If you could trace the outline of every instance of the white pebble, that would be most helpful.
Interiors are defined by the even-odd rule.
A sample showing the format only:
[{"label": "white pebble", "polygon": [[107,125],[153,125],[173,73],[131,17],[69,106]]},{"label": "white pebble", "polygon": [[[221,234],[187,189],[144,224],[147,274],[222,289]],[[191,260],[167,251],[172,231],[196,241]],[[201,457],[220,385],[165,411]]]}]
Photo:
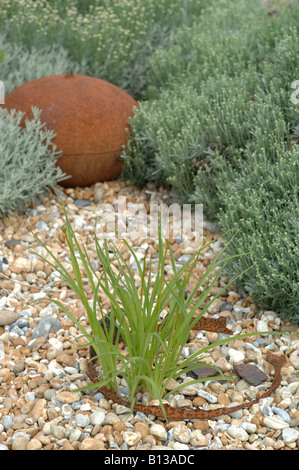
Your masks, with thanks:
[{"label": "white pebble", "polygon": [[167,433],[165,429],[162,425],[157,424],[153,424],[150,429],[150,434],[151,434],[159,439],[163,441],[166,441],[167,439]]},{"label": "white pebble", "polygon": [[265,426],[271,429],[280,430],[278,429],[283,429],[289,427],[289,425],[284,421],[276,417],[272,416],[273,417],[265,417],[263,421]]},{"label": "white pebble", "polygon": [[282,438],[285,443],[288,444],[295,442],[299,437],[299,431],[295,429],[291,428],[284,428],[282,431]]},{"label": "white pebble", "polygon": [[55,338],[51,338],[47,341],[52,345],[52,347],[55,349],[61,352],[62,350],[63,352],[63,343]]},{"label": "white pebble", "polygon": [[187,444],[183,444],[179,442],[174,442],[173,445],[173,449],[176,450],[189,450],[189,446]]},{"label": "white pebble", "polygon": [[269,331],[268,328],[268,324],[267,322],[262,320],[258,320],[256,323],[256,331],[259,332],[264,332]]},{"label": "white pebble", "polygon": [[243,361],[245,358],[245,353],[242,351],[237,350],[233,348],[229,348],[228,352],[230,360],[232,363],[237,362]]},{"label": "white pebble", "polygon": [[232,437],[236,439],[245,442],[243,441],[248,441],[249,437],[249,435],[246,431],[246,430],[240,427],[232,425],[227,430],[228,434]]},{"label": "white pebble", "polygon": [[77,429],[72,430],[69,435],[69,439],[68,437],[70,443],[77,441],[79,441],[80,438],[82,433],[80,429],[77,428]]},{"label": "white pebble", "polygon": [[95,412],[91,414],[90,419],[91,424],[95,426],[96,425],[101,425],[105,419],[105,413],[102,411],[95,411]]},{"label": "white pebble", "polygon": [[209,402],[209,403],[213,404],[217,403],[217,397],[203,390],[198,390],[197,392],[198,396],[202,397],[203,398]]},{"label": "white pebble", "polygon": [[75,422],[76,426],[84,428],[90,424],[90,420],[89,416],[81,413],[78,413],[75,418]]},{"label": "white pebble", "polygon": [[137,432],[128,431],[124,431],[123,434],[123,439],[130,447],[136,445],[137,443],[141,438],[141,433]]},{"label": "white pebble", "polygon": [[175,440],[185,444],[189,443],[191,431],[190,430],[186,425],[182,424],[177,424],[179,425],[174,426],[172,430],[172,434]]}]

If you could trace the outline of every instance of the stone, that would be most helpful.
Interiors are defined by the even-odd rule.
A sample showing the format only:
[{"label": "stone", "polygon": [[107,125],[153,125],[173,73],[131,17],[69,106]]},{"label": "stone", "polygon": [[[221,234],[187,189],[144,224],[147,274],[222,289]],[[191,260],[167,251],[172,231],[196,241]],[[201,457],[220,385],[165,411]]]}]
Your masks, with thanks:
[{"label": "stone", "polygon": [[231,363],[238,362],[239,362],[245,359],[245,354],[243,351],[237,350],[233,348],[229,348],[228,352],[230,361]]},{"label": "stone", "polygon": [[253,423],[245,421],[241,423],[240,427],[244,429],[248,434],[252,434],[256,432],[257,430],[257,425]]},{"label": "stone", "polygon": [[66,391],[61,391],[56,394],[56,400],[61,403],[68,404],[77,402],[80,400],[80,396],[74,392]]},{"label": "stone", "polygon": [[267,379],[267,375],[258,367],[252,364],[241,363],[239,364],[234,364],[234,369],[237,373],[238,375],[244,379],[249,383],[255,386],[259,385]]},{"label": "stone", "polygon": [[149,435],[149,430],[148,425],[142,422],[137,422],[134,426],[134,431],[140,433],[142,439]]},{"label": "stone", "polygon": [[205,447],[209,445],[209,441],[202,433],[199,429],[195,430],[190,433],[190,444],[194,447]]},{"label": "stone", "polygon": [[295,429],[289,428],[284,428],[282,431],[282,440],[287,444],[293,443],[293,442],[297,441],[298,438],[299,440],[299,431]]},{"label": "stone", "polygon": [[19,318],[19,314],[13,311],[7,310],[0,310],[0,326],[2,326],[9,325],[13,323]]},{"label": "stone", "polygon": [[276,417],[272,416],[273,417],[265,417],[263,421],[264,426],[269,427],[267,428],[278,430],[283,429],[289,427],[289,424],[282,420]]},{"label": "stone", "polygon": [[50,427],[51,435],[58,439],[63,439],[65,436],[65,429],[61,426],[55,424],[51,424]]},{"label": "stone", "polygon": [[27,445],[26,450],[40,450],[42,448],[42,444],[40,440],[38,439],[32,439]]},{"label": "stone", "polygon": [[5,98],[5,106],[8,110],[16,109],[26,113],[20,125],[24,126],[24,120],[33,116],[31,109],[32,105],[41,110],[40,121],[46,124],[47,129],[54,131],[55,135],[53,142],[57,147],[57,151],[62,151],[62,155],[57,161],[57,165],[70,177],[59,183],[65,187],[84,186],[90,186],[96,182],[109,180],[114,178],[120,174],[122,163],[119,158],[123,147],[127,141],[127,134],[128,120],[133,114],[133,108],[138,106],[137,102],[125,91],[114,85],[95,77],[89,77],[79,74],[66,74],[44,77],[31,81],[11,91]]},{"label": "stone", "polygon": [[30,439],[24,436],[19,436],[21,437],[16,437],[12,442],[12,450],[26,450],[28,444]]},{"label": "stone", "polygon": [[104,450],[105,448],[104,442],[99,439],[89,438],[85,438],[79,446],[80,450]]},{"label": "stone", "polygon": [[256,323],[256,331],[259,332],[265,332],[269,331],[268,327],[268,323],[266,321],[262,320],[258,320]]},{"label": "stone", "polygon": [[123,440],[131,447],[137,444],[140,439],[141,439],[141,434],[138,432],[126,431],[124,432],[123,433]]},{"label": "stone", "polygon": [[154,436],[156,438],[162,441],[166,441],[167,439],[167,433],[165,429],[162,425],[157,424],[153,424],[150,428],[150,434]]},{"label": "stone", "polygon": [[56,358],[56,361],[64,366],[68,366],[72,367],[75,366],[76,362],[76,358],[72,355],[65,353],[61,352],[63,353],[59,353]]},{"label": "stone", "polygon": [[31,262],[29,259],[21,257],[17,257],[14,261],[10,266],[11,271],[14,273],[19,274],[26,273],[30,273],[32,268]]},{"label": "stone", "polygon": [[207,310],[209,314],[215,314],[219,313],[221,307],[223,302],[218,298],[217,297],[209,307]]},{"label": "stone", "polygon": [[227,432],[233,438],[243,442],[246,441],[248,441],[249,437],[249,435],[246,431],[246,430],[238,426],[233,425],[228,427]]},{"label": "stone", "polygon": [[216,370],[210,367],[197,367],[197,365],[201,365],[201,363],[195,363],[190,365],[194,366],[194,368],[187,373],[187,375],[193,378],[198,379],[207,378],[220,375],[218,374],[220,373]]},{"label": "stone", "polygon": [[60,327],[60,323],[56,318],[49,316],[43,318],[42,319],[32,333],[32,339],[35,339],[39,337],[44,337],[48,338],[50,333],[57,333],[58,330],[59,332]]},{"label": "stone", "polygon": [[46,404],[46,400],[42,398],[42,399],[37,400],[30,412],[29,416],[35,419],[36,421],[43,413],[44,408],[45,410]]},{"label": "stone", "polygon": [[78,413],[75,418],[75,422],[76,426],[84,428],[90,424],[90,420],[89,416],[82,413]]},{"label": "stone", "polygon": [[101,425],[105,419],[105,413],[102,411],[96,411],[91,414],[90,419],[91,424],[95,426],[96,425]]},{"label": "stone", "polygon": [[179,441],[181,443],[188,444],[190,440],[190,434],[191,434],[190,430],[186,425],[182,424],[178,424],[172,428],[172,434],[175,440]]}]

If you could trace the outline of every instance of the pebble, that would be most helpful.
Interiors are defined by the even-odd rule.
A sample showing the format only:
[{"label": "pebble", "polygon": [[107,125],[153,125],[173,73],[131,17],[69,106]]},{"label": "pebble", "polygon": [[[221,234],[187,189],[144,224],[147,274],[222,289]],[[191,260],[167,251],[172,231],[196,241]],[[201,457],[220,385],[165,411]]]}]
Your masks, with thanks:
[{"label": "pebble", "polygon": [[21,437],[16,437],[12,442],[12,450],[18,450],[18,451],[22,450],[26,450],[27,446],[31,439],[23,436],[19,436]]},{"label": "pebble", "polygon": [[299,439],[299,431],[295,429],[289,428],[284,428],[282,431],[282,440],[287,444],[289,444],[295,442]]},{"label": "pebble", "polygon": [[123,439],[128,446],[131,447],[137,444],[140,439],[141,439],[141,434],[138,432],[127,431],[123,432]]},{"label": "pebble", "polygon": [[94,411],[90,416],[90,421],[92,425],[97,426],[95,425],[100,426],[104,422],[105,418],[105,413],[101,411]]},{"label": "pebble", "polygon": [[[8,217],[6,221],[0,220],[1,238],[1,260],[9,279],[0,280],[4,295],[0,297],[0,450],[18,449],[23,450],[59,449],[68,450],[170,450],[183,451],[193,449],[298,449],[299,437],[299,379],[298,338],[267,335],[221,345],[206,351],[203,361],[220,368],[224,373],[235,374],[234,364],[241,362],[258,365],[270,379],[257,387],[250,386],[238,377],[238,381],[210,381],[190,385],[191,378],[184,375],[169,382],[166,390],[170,392],[183,382],[184,387],[167,397],[173,406],[192,408],[198,406],[207,409],[222,406],[230,406],[255,397],[270,386],[273,371],[265,359],[266,350],[286,353],[290,361],[284,366],[282,383],[273,396],[263,400],[249,409],[226,414],[216,420],[186,420],[166,422],[140,412],[129,413],[126,407],[114,403],[95,390],[74,391],[88,384],[88,359],[85,348],[74,349],[84,344],[79,331],[53,300],[64,301],[84,327],[88,327],[81,305],[56,273],[21,246],[24,241],[29,248],[36,249],[34,237],[24,231],[22,218]],[[169,196],[167,190],[157,190],[149,184],[150,194],[128,186],[117,180],[112,182],[99,183],[92,188],[70,188],[53,193],[41,204],[27,210],[24,220],[38,230],[41,238],[60,260],[66,269],[70,270],[70,261],[62,235],[58,229],[64,225],[63,202],[75,227],[86,244],[95,270],[101,270],[94,244],[91,239],[94,220],[93,210],[99,210],[96,202],[113,204],[121,192],[130,198],[133,209],[138,206],[131,201],[145,202],[148,194],[156,201],[165,202]],[[281,320],[275,312],[262,312],[250,300],[229,288],[209,306],[207,316],[217,318],[219,314],[226,317],[228,326],[234,333],[252,331],[268,331],[281,328],[284,332],[295,331],[295,326]],[[182,360],[225,337],[217,332],[190,332],[189,341],[183,346]],[[173,243],[177,266],[183,265],[193,253],[194,248],[178,237]],[[153,250],[153,260],[157,259],[155,244],[150,239],[133,241],[133,247],[139,261]],[[196,275],[201,276],[209,261],[223,244],[214,241],[199,261],[199,271]],[[212,290],[210,300],[225,286],[227,280],[221,276]],[[166,258],[165,273],[170,276],[172,270],[171,261]],[[142,404],[150,403],[150,396],[139,393]],[[88,300],[92,301],[92,292],[84,279]],[[125,259],[134,266],[135,260],[124,250]],[[129,393],[125,383],[121,382],[119,389]],[[102,300],[105,311],[107,300],[103,296]],[[134,271],[135,279],[139,283],[138,272]],[[16,241],[11,245],[12,233]],[[201,362],[200,356],[195,360]]]},{"label": "pebble", "polygon": [[186,425],[182,424],[178,424],[178,425],[173,427],[172,430],[172,434],[173,438],[182,443],[183,443],[187,444],[188,442],[189,444],[191,431],[190,430]]},{"label": "pebble", "polygon": [[257,429],[257,425],[253,423],[247,421],[240,423],[240,427],[245,430],[248,434],[252,434],[256,433]]},{"label": "pebble", "polygon": [[75,424],[76,426],[84,428],[90,424],[90,420],[89,416],[84,414],[78,413],[75,418]]},{"label": "pebble", "polygon": [[191,446],[196,447],[206,447],[208,446],[210,442],[208,438],[199,430],[195,430],[191,432],[190,433],[189,437],[190,439],[189,443],[190,441]]},{"label": "pebble", "polygon": [[232,363],[244,361],[245,357],[245,352],[241,351],[242,350],[237,350],[233,348],[229,348],[228,353],[230,362]]},{"label": "pebble", "polygon": [[232,425],[227,428],[227,433],[232,437],[235,439],[237,439],[242,442],[247,441],[248,441],[249,437],[249,435],[246,431],[246,430],[240,427]]},{"label": "pebble", "polygon": [[289,427],[288,423],[282,420],[277,417],[272,416],[270,417],[265,417],[263,421],[263,424],[269,428],[272,429],[278,430],[283,429],[287,427]]},{"label": "pebble", "polygon": [[56,318],[48,316],[47,316],[43,318],[42,319],[32,333],[32,339],[35,339],[40,337],[44,337],[48,338],[50,333],[56,333],[59,331],[60,327],[60,323]]},{"label": "pebble", "polygon": [[0,326],[10,325],[17,321],[18,317],[19,319],[19,315],[17,312],[8,310],[0,310]]},{"label": "pebble", "polygon": [[167,432],[163,426],[159,424],[153,424],[150,428],[150,434],[162,441],[166,441],[167,439]]}]

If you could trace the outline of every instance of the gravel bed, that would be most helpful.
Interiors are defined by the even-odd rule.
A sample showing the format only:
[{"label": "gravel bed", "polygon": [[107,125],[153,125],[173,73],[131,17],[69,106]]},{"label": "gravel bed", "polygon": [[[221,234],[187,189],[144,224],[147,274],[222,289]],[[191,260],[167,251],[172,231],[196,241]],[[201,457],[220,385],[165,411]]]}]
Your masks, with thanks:
[{"label": "gravel bed", "polygon": [[[212,381],[194,385],[187,385],[193,377],[183,376],[186,386],[178,393],[170,395],[169,402],[172,406],[211,409],[220,405],[227,406],[256,398],[269,388],[273,375],[273,369],[265,359],[267,350],[285,354],[288,360],[282,371],[281,385],[271,397],[264,399],[249,409],[227,414],[213,420],[186,420],[169,422],[138,412],[131,413],[127,408],[108,400],[95,390],[80,392],[73,391],[91,382],[87,375],[88,353],[87,348],[75,349],[85,342],[77,328],[57,306],[45,297],[66,302],[74,315],[88,329],[81,303],[49,267],[36,256],[29,252],[29,248],[44,253],[27,227],[31,228],[69,269],[70,263],[62,229],[64,225],[63,204],[75,230],[86,244],[88,253],[96,267],[97,260],[93,235],[96,214],[101,212],[105,204],[114,206],[119,196],[125,196],[128,207],[135,210],[140,203],[149,210],[150,203],[171,203],[171,196],[165,189],[147,185],[142,191],[117,180],[83,188],[58,188],[40,204],[28,209],[24,216],[2,218],[0,224],[0,450],[114,450],[198,450],[202,449],[299,450],[299,337],[270,335],[272,330],[299,333],[299,326],[281,320],[276,312],[259,310],[249,297],[241,296],[231,286],[208,308],[208,315],[214,318],[226,316],[228,326],[235,334],[256,331],[269,331],[269,335],[250,337],[243,340],[234,339],[226,345],[214,347],[203,361],[218,366],[224,373],[234,375],[234,364],[242,363],[255,364],[268,376],[267,380],[255,388],[242,378],[235,382]],[[183,352],[184,357],[221,338],[221,334],[192,331]],[[177,263],[181,266],[196,249],[181,239],[170,239]],[[211,245],[200,257],[194,276],[201,276],[222,245],[221,239]],[[157,258],[157,243],[152,238],[136,239],[132,244],[140,257],[152,255]],[[204,220],[204,235],[210,240],[215,238],[217,227]],[[210,293],[214,297],[227,282],[223,275]],[[123,254],[133,267],[137,284],[139,279],[134,262],[124,248]],[[143,404],[151,404],[150,396],[139,394],[138,399]],[[103,295],[102,300],[105,313],[109,311],[109,300]],[[126,392],[126,383],[119,379],[119,390]],[[171,277],[171,264],[165,266],[167,274]],[[169,383],[169,390],[178,384],[174,381]],[[37,297],[40,302],[30,304]]]}]

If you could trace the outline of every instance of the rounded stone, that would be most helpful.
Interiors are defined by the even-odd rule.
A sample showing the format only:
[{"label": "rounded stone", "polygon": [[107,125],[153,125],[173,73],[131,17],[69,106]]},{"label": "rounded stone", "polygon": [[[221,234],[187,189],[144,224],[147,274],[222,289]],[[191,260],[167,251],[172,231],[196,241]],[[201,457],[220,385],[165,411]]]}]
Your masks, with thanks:
[{"label": "rounded stone", "polygon": [[150,428],[150,434],[162,441],[166,441],[167,439],[167,433],[165,429],[162,425],[157,424],[153,424]]},{"label": "rounded stone", "polygon": [[105,448],[104,444],[101,440],[92,438],[85,438],[79,446],[80,450],[104,450]]},{"label": "rounded stone", "polygon": [[248,433],[243,428],[233,425],[229,427],[228,427],[227,431],[229,435],[235,439],[236,439],[243,442],[246,441],[248,441],[249,437]]},{"label": "rounded stone", "polygon": [[12,450],[26,450],[26,448],[30,440],[30,438],[28,438],[25,436],[20,436],[13,439],[12,444]]},{"label": "rounded stone", "polygon": [[32,333],[32,339],[35,339],[40,337],[44,337],[48,338],[50,333],[57,333],[57,332],[60,328],[60,323],[56,318],[49,316],[43,318],[42,319]]},{"label": "rounded stone", "polygon": [[0,326],[2,326],[9,325],[13,323],[19,318],[19,314],[13,311],[7,310],[0,310]]},{"label": "rounded stone", "polygon": [[206,438],[199,429],[195,430],[190,433],[190,444],[194,447],[205,447],[209,445],[209,439]]},{"label": "rounded stone", "polygon": [[273,417],[265,417],[263,421],[264,426],[269,427],[267,428],[278,430],[283,429],[289,427],[289,424],[282,420],[276,417],[272,416]]},{"label": "rounded stone", "polygon": [[175,426],[174,426],[172,430],[172,434],[175,440],[179,441],[181,443],[188,444],[190,440],[190,436],[191,432],[189,428],[185,425],[183,424],[179,424]]},{"label": "rounded stone", "polygon": [[104,422],[105,418],[105,413],[102,411],[96,411],[91,414],[90,419],[91,424],[95,426],[96,425],[100,425]]},{"label": "rounded stone", "polygon": [[75,418],[75,420],[76,426],[84,428],[90,424],[90,420],[89,416],[82,413],[78,413]]},{"label": "rounded stone", "polygon": [[42,448],[42,444],[39,439],[32,439],[27,445],[26,450],[40,450]]},{"label": "rounded stone", "polygon": [[282,440],[287,444],[293,443],[293,442],[297,441],[298,438],[299,440],[299,431],[295,429],[289,428],[284,428],[282,431]]},{"label": "rounded stone", "polygon": [[123,146],[127,141],[128,120],[133,114],[133,108],[138,106],[137,102],[127,93],[118,87],[100,79],[79,74],[66,74],[44,77],[31,81],[10,92],[5,98],[5,106],[8,110],[16,109],[26,113],[20,125],[24,125],[25,118],[33,119],[32,106],[41,110],[40,120],[46,124],[47,129],[54,131],[55,135],[52,142],[56,145],[58,151],[62,151],[62,156],[57,160],[57,164],[70,178],[59,183],[65,187],[88,186],[96,182],[113,179],[120,174],[122,163],[119,159]]},{"label": "rounded stone", "polygon": [[123,431],[123,440],[131,447],[137,444],[140,439],[141,439],[141,435],[140,432],[125,431],[124,433]]}]

